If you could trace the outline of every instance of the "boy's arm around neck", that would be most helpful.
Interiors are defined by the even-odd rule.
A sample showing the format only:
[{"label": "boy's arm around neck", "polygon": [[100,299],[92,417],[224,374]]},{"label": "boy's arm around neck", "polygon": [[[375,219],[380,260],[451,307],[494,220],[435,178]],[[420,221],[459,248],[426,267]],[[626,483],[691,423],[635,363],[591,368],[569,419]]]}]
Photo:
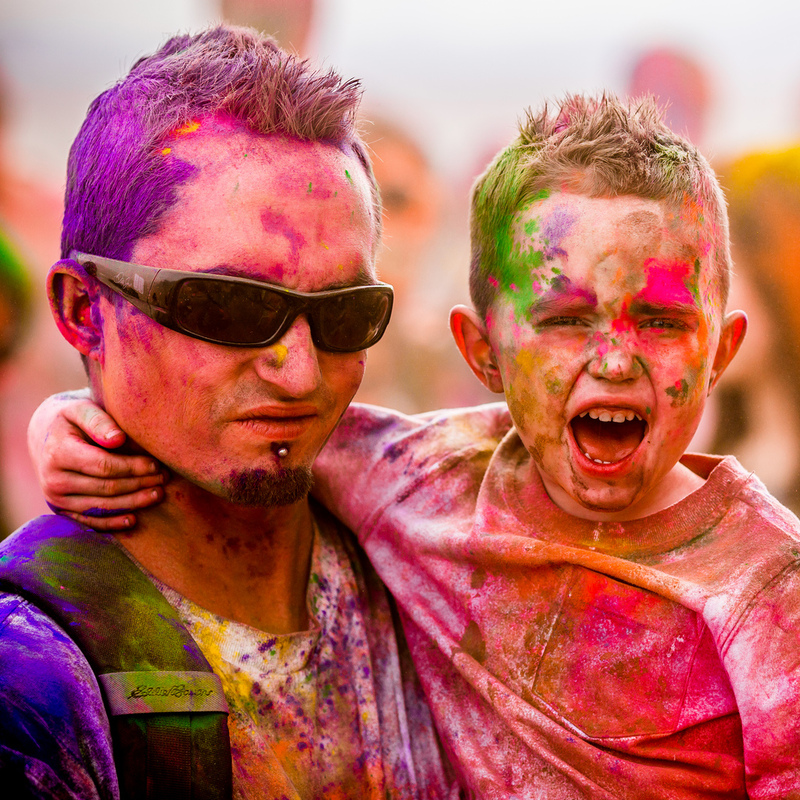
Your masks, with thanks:
[{"label": "boy's arm around neck", "polygon": [[421,477],[424,473],[474,437],[491,436],[499,441],[511,425],[505,404],[492,404],[469,409],[443,410],[411,416],[383,408],[355,403],[345,412],[339,425],[315,461],[313,495],[360,537],[367,523],[387,506],[395,502],[404,485]]}]

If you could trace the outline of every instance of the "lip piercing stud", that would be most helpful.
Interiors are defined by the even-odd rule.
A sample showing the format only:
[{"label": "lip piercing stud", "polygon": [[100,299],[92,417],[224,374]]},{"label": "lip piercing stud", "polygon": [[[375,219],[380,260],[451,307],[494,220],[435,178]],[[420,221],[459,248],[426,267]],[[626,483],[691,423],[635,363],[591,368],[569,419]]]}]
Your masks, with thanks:
[{"label": "lip piercing stud", "polygon": [[279,458],[284,458],[288,456],[289,450],[285,447],[281,447],[277,450],[277,454]]}]

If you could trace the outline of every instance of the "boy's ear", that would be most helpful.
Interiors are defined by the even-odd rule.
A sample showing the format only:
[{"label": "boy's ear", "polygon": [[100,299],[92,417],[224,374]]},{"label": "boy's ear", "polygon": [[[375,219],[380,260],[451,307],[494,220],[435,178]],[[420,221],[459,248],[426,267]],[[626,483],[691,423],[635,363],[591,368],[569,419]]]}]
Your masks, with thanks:
[{"label": "boy's ear", "polygon": [[737,352],[745,336],[748,322],[746,315],[743,311],[737,310],[728,313],[724,317],[719,341],[712,368],[708,390],[709,395],[724,371]]},{"label": "boy's ear", "polygon": [[489,341],[484,322],[475,310],[466,306],[458,305],[453,308],[450,313],[450,328],[460,352],[471,369],[483,384],[491,391],[497,393],[503,393],[504,389],[492,347]]},{"label": "boy's ear", "polygon": [[50,306],[57,325],[62,335],[74,348],[84,355],[95,360],[99,360],[103,341],[102,330],[102,319],[99,307],[100,293],[98,283],[76,262],[70,259],[63,259],[52,266],[47,277],[47,289]]}]

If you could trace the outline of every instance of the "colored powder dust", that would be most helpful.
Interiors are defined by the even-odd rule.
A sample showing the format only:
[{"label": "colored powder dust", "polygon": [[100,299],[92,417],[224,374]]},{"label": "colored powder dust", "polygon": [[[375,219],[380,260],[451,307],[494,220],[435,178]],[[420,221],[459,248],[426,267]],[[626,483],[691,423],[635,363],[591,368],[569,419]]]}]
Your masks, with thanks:
[{"label": "colored powder dust", "polygon": [[675,383],[675,385],[666,389],[666,394],[675,400],[679,403],[683,403],[687,399],[689,386],[685,379],[681,379]]},{"label": "colored powder dust", "polygon": [[285,361],[288,354],[288,348],[284,345],[279,343],[272,346],[271,348],[276,358],[276,366],[281,367]]},{"label": "colored powder dust", "polygon": [[184,136],[197,131],[200,127],[201,123],[197,120],[193,120],[180,127],[176,129],[173,135],[176,137]]}]

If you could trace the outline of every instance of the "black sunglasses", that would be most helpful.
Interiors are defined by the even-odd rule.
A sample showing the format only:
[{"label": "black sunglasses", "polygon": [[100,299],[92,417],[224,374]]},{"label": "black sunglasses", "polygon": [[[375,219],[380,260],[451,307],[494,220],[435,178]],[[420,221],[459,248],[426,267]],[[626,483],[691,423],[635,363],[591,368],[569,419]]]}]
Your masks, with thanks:
[{"label": "black sunglasses", "polygon": [[155,268],[77,252],[70,254],[91,275],[120,295],[153,320],[170,329],[204,341],[231,346],[265,347],[279,341],[300,313],[307,315],[313,343],[318,349],[333,352],[356,352],[373,345],[382,337],[390,318],[393,301],[393,287],[382,283],[309,293],[298,292],[258,281],[231,276]]}]

